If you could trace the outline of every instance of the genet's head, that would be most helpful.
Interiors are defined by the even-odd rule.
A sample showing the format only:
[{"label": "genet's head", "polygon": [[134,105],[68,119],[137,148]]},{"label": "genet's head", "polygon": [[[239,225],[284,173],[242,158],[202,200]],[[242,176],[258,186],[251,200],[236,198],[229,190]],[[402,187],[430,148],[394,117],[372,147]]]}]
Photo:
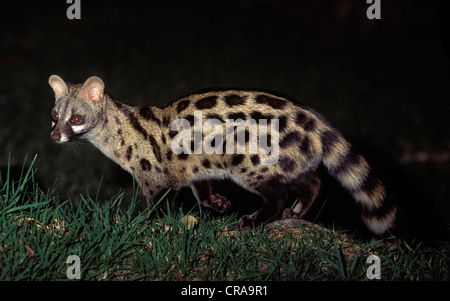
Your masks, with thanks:
[{"label": "genet's head", "polygon": [[73,85],[65,82],[63,79],[56,75],[52,75],[49,79],[49,83],[55,94],[55,106],[51,113],[51,122],[52,126],[51,139],[58,143],[64,143],[72,140],[81,138],[88,139],[90,131],[95,128],[101,118],[102,114],[104,91],[104,82],[99,78],[94,76],[87,79],[84,84],[77,84]]}]

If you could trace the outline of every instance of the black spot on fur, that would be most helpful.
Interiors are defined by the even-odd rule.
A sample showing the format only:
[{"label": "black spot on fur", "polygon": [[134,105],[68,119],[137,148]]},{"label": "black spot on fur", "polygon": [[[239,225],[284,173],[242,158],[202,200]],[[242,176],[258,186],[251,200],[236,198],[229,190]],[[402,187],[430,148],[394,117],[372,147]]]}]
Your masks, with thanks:
[{"label": "black spot on fur", "polygon": [[127,149],[126,153],[126,157],[128,161],[130,161],[132,154],[132,146],[129,146]]},{"label": "black spot on fur", "polygon": [[304,127],[304,128],[306,131],[310,131],[310,132],[315,130],[316,128],[316,121],[313,119],[309,119],[306,123]]},{"label": "black spot on fur", "polygon": [[304,127],[305,124],[308,118],[305,113],[301,112],[300,111],[297,115],[296,122],[299,126]]},{"label": "black spot on fur", "polygon": [[266,173],[269,169],[268,167],[263,167],[261,170],[262,173]]},{"label": "black spot on fur", "polygon": [[235,120],[240,119],[245,120],[246,118],[246,114],[241,112],[234,112],[236,113],[232,113],[228,114],[228,119],[232,119]]},{"label": "black spot on fur", "polygon": [[252,155],[251,157],[251,161],[253,165],[257,165],[260,164],[260,159],[259,155]]},{"label": "black spot on fur", "polygon": [[378,187],[382,186],[381,181],[378,180],[375,175],[374,175],[372,170],[370,170],[368,175],[366,177],[361,187],[363,191],[364,191],[370,195],[373,195],[375,191]]},{"label": "black spot on fur", "polygon": [[178,159],[182,160],[186,160],[189,156],[189,154],[181,153],[177,155]]},{"label": "black spot on fur", "polygon": [[302,141],[299,147],[301,151],[301,152],[307,156],[311,156],[312,155],[311,153],[310,144],[310,140],[308,136],[305,136]]},{"label": "black spot on fur", "polygon": [[206,116],[206,118],[211,119],[218,119],[220,122],[224,123],[224,121],[220,115],[211,113],[208,113]]},{"label": "black spot on fur", "polygon": [[250,115],[252,119],[255,119],[257,121],[261,119],[267,119],[268,121],[267,125],[268,124],[269,124],[271,119],[273,119],[273,115],[269,114],[265,115],[260,112],[256,111],[253,111]]},{"label": "black spot on fur", "polygon": [[245,157],[244,154],[237,154],[233,155],[231,164],[234,166],[239,165],[243,161]]},{"label": "black spot on fur", "polygon": [[291,159],[289,157],[283,156],[279,159],[278,163],[280,167],[281,167],[284,172],[292,172],[295,166],[295,162]]},{"label": "black spot on fur", "polygon": [[171,161],[173,152],[170,150],[166,153],[166,157],[168,161]]},{"label": "black spot on fur", "polygon": [[279,131],[280,133],[283,132],[287,125],[287,117],[285,115],[278,117],[279,121]]},{"label": "black spot on fur", "polygon": [[112,99],[112,100],[116,107],[120,110],[122,107],[123,109],[123,104],[118,101],[114,99]]},{"label": "black spot on fur", "polygon": [[243,173],[245,173],[247,170],[247,168],[243,167],[245,168],[241,168],[240,172]]},{"label": "black spot on fur", "polygon": [[234,94],[230,95],[228,95],[225,97],[225,101],[228,106],[231,107],[238,105],[242,105],[245,104],[245,100],[241,96]]},{"label": "black spot on fur", "polygon": [[155,138],[151,135],[149,136],[149,140],[152,146],[154,154],[158,162],[160,163],[162,162],[161,151],[159,146]]},{"label": "black spot on fur", "polygon": [[192,128],[194,126],[195,118],[192,114],[190,115],[188,115],[183,118],[186,119],[190,124]]},{"label": "black spot on fur", "polygon": [[258,180],[262,180],[264,177],[265,176],[259,175],[258,175],[256,179]]},{"label": "black spot on fur", "polygon": [[179,113],[186,109],[189,105],[190,104],[190,100],[184,100],[179,102],[178,101],[177,108],[177,112]]},{"label": "black spot on fur", "polygon": [[195,165],[192,169],[193,173],[197,173],[199,170],[200,169],[196,166]]},{"label": "black spot on fur", "polygon": [[149,120],[155,121],[158,125],[159,127],[161,123],[161,122],[154,114],[151,107],[149,106],[144,106],[139,109],[139,113],[141,117],[148,121]]},{"label": "black spot on fur", "polygon": [[117,133],[119,134],[117,135],[122,135],[122,130],[120,129],[118,129]]},{"label": "black spot on fur", "polygon": [[339,140],[339,135],[334,131],[333,131],[330,130],[323,133],[321,138],[323,146],[323,153],[326,154],[327,154],[332,151],[334,146]]},{"label": "black spot on fur", "polygon": [[129,117],[130,124],[132,125],[134,129],[141,133],[143,135],[144,139],[147,139],[148,135],[148,134],[145,130],[141,125],[138,120],[134,115],[131,114],[127,117]]},{"label": "black spot on fur", "polygon": [[206,168],[210,168],[211,166],[211,164],[209,160],[207,159],[206,159],[202,161],[202,165]]},{"label": "black spot on fur", "polygon": [[168,136],[172,139],[180,132],[171,130],[168,135],[170,135]]},{"label": "black spot on fur", "polygon": [[279,99],[262,94],[261,94],[256,97],[256,102],[259,103],[268,105],[275,109],[281,109],[286,105],[286,101],[282,99]]},{"label": "black spot on fur", "polygon": [[151,170],[151,166],[150,162],[146,159],[141,159],[140,162],[141,167],[143,171],[149,171]]},{"label": "black spot on fur", "polygon": [[330,172],[335,175],[350,170],[361,163],[362,158],[358,151],[352,146],[349,151],[346,155],[342,162],[331,171]]},{"label": "black spot on fur", "polygon": [[168,127],[170,122],[170,117],[163,117],[163,121],[162,122],[164,126]]},{"label": "black spot on fur", "polygon": [[195,106],[199,109],[208,109],[214,107],[217,103],[217,96],[211,96],[200,99],[196,102]]},{"label": "black spot on fur", "polygon": [[296,144],[299,145],[301,144],[302,140],[301,134],[298,132],[290,132],[282,139],[279,145],[282,148],[286,148]]}]

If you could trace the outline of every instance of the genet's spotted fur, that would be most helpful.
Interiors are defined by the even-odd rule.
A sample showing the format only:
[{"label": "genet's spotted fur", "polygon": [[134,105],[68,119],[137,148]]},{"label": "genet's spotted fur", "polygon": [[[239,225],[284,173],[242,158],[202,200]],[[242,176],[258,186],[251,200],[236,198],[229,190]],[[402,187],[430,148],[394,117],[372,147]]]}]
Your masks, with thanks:
[{"label": "genet's spotted fur", "polygon": [[[230,201],[212,191],[208,181],[214,179],[229,179],[263,198],[264,204],[252,214],[240,217],[239,226],[245,228],[270,221],[284,209],[284,216],[299,218],[304,215],[316,197],[320,188],[320,181],[315,172],[321,163],[351,194],[361,209],[361,216],[368,228],[376,235],[383,235],[395,225],[396,207],[385,201],[385,187],[373,174],[367,162],[341,134],[324,120],[322,116],[307,107],[280,96],[263,91],[235,89],[194,93],[170,103],[162,108],[154,106],[131,106],[113,99],[104,92],[104,83],[99,77],[91,77],[83,84],[70,85],[54,74],[48,80],[55,93],[56,101],[52,114],[52,129],[51,138],[58,143],[68,142],[74,139],[85,139],[91,142],[107,156],[136,177],[142,187],[149,209],[170,188],[175,192],[184,186],[190,186],[203,204],[219,211],[226,211],[230,205]],[[234,136],[242,135],[241,144],[245,144],[246,153],[196,153],[195,145],[191,143],[191,152],[174,153],[171,144],[178,131],[172,129],[172,123],[181,117],[193,125],[198,122],[195,111],[201,111],[204,120],[213,118],[223,123],[228,119],[257,120],[266,119],[269,126],[274,120],[278,120],[278,132],[269,130],[264,138],[270,143],[273,135],[278,137],[279,155],[275,164],[269,165],[261,162],[270,155],[260,151],[250,152],[249,145],[255,133],[246,128],[241,134],[235,130]],[[223,133],[215,138],[214,146],[222,145],[225,149],[227,135]],[[294,209],[285,209],[294,197],[300,200]],[[202,133],[202,140],[210,134],[206,130]],[[192,126],[192,137],[196,134]]]}]

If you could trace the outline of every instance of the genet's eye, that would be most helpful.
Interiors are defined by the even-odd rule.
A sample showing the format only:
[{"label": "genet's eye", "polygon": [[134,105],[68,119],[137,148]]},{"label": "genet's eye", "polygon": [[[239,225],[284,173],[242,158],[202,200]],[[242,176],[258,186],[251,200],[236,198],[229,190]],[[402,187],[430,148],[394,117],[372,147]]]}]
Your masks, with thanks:
[{"label": "genet's eye", "polygon": [[52,112],[51,117],[52,121],[56,123],[58,121],[59,117],[58,113],[54,112]]},{"label": "genet's eye", "polygon": [[72,124],[77,125],[81,123],[82,119],[83,118],[79,115],[74,115],[73,117],[72,115],[71,122]]}]

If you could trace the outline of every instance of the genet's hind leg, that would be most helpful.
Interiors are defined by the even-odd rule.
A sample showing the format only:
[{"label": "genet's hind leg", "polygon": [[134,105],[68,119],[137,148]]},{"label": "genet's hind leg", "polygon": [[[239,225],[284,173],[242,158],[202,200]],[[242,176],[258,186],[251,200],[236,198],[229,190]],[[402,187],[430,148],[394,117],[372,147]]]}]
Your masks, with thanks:
[{"label": "genet's hind leg", "polygon": [[271,221],[280,213],[286,202],[288,197],[288,189],[286,186],[282,185],[276,180],[272,180],[259,186],[255,189],[260,195],[263,199],[263,206],[252,214],[250,215],[243,215],[239,220],[239,225],[240,229],[245,230],[251,229],[256,226],[260,224],[266,224]]},{"label": "genet's hind leg", "polygon": [[315,173],[313,174],[305,175],[291,185],[291,189],[297,192],[299,197],[296,206],[292,209],[290,208],[286,208],[283,213],[283,218],[292,218],[299,219],[304,216],[316,199],[319,193],[321,185],[321,181]]},{"label": "genet's hind leg", "polygon": [[229,210],[231,206],[230,201],[226,197],[219,194],[213,192],[212,186],[210,182],[205,180],[206,181],[199,181],[191,184],[190,187],[196,197],[200,202],[203,206],[211,208],[216,211],[223,213]]}]

